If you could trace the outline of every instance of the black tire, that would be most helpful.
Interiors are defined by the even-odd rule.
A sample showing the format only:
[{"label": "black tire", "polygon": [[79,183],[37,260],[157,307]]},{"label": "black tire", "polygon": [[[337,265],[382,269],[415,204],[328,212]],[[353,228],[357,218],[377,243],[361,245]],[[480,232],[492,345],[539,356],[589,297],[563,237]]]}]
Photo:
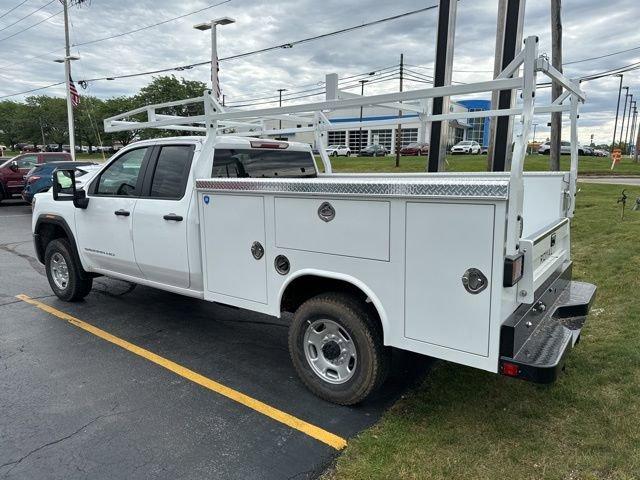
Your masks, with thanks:
[{"label": "black tire", "polygon": [[[93,279],[89,276],[82,273],[82,268],[74,259],[72,252],[72,248],[67,240],[63,239],[55,239],[48,243],[45,252],[45,268],[48,280],[51,288],[57,297],[64,301],[73,302],[81,300],[91,291]],[[66,284],[59,285],[54,278],[52,259],[56,254],[61,255],[67,267],[68,277]]]},{"label": "black tire", "polygon": [[[342,405],[352,405],[363,401],[383,383],[388,373],[391,359],[391,349],[383,345],[383,333],[380,326],[371,314],[367,305],[353,296],[341,293],[325,293],[312,298],[303,303],[295,313],[289,329],[289,349],[291,358],[297,373],[304,384],[316,395],[328,401]],[[356,353],[352,375],[342,383],[333,383],[323,378],[314,370],[305,354],[305,348],[312,348],[305,343],[305,335],[315,321],[328,320],[334,322],[345,332],[353,344]],[[324,357],[324,346],[322,350]]]},{"label": "black tire", "polygon": [[338,157],[338,152],[336,151],[335,150],[332,154],[333,157]]}]

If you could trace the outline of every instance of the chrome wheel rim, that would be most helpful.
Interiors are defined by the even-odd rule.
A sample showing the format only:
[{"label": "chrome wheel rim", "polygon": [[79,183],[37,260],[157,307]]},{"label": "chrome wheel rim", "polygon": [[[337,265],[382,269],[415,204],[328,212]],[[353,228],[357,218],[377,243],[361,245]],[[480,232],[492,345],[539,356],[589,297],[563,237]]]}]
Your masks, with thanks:
[{"label": "chrome wheel rim", "polygon": [[320,319],[308,323],[304,336],[304,346],[305,358],[316,375],[324,381],[334,384],[341,384],[347,382],[354,375],[357,365],[357,354],[354,342],[345,329],[333,320],[325,319]]},{"label": "chrome wheel rim", "polygon": [[57,252],[52,255],[51,259],[50,266],[51,275],[55,285],[60,289],[63,290],[67,288],[69,281],[69,273],[67,264],[65,258],[59,253]]}]

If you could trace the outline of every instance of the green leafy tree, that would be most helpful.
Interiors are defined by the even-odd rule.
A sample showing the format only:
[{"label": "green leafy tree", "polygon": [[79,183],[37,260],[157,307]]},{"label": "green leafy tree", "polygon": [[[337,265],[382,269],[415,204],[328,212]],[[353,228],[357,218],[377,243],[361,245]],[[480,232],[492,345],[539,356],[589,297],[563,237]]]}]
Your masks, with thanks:
[{"label": "green leafy tree", "polygon": [[24,142],[28,140],[25,135],[25,125],[30,122],[28,112],[27,106],[23,103],[12,101],[4,101],[0,103],[0,143],[13,148],[18,142]]}]

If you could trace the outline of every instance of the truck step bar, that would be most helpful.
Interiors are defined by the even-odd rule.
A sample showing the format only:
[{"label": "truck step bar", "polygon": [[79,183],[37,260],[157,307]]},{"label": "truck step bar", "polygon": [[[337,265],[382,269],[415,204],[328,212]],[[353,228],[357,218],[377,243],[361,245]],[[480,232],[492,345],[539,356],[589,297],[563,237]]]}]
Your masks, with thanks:
[{"label": "truck step bar", "polygon": [[566,262],[560,270],[539,288],[535,295],[536,299],[533,305],[524,304],[501,326],[499,372],[504,375],[543,384],[552,383],[564,367],[564,360],[568,352],[578,341],[589,310],[595,298],[596,287],[588,283],[571,281],[571,262]]}]

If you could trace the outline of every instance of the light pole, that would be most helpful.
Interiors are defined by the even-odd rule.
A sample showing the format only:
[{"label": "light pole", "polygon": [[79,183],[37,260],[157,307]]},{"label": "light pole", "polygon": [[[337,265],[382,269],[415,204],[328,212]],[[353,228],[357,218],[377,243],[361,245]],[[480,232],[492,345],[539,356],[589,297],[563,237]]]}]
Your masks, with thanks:
[{"label": "light pole", "polygon": [[73,106],[71,96],[71,83],[70,62],[74,60],[78,60],[79,56],[71,56],[70,51],[69,26],[68,9],[68,0],[61,0],[63,7],[64,26],[65,38],[65,57],[62,59],[56,59],[55,62],[65,64],[65,80],[66,88],[67,110],[70,150],[71,159],[75,160],[75,142],[74,129]]},{"label": "light pole", "polygon": [[631,93],[630,98],[629,105],[629,109],[627,121],[627,129],[625,135],[625,151],[626,153],[629,149],[629,132],[631,124],[632,116],[632,109],[633,109],[636,102],[633,100],[633,96]]},{"label": "light pole", "polygon": [[226,25],[235,23],[235,19],[228,17],[222,17],[211,21],[194,25],[193,28],[202,31],[211,30],[211,79],[212,93],[218,101],[220,98],[220,89],[218,75],[217,37],[217,25]]},{"label": "light pole", "polygon": [[[359,146],[358,150],[360,151],[362,148],[362,125],[363,111],[363,107],[361,104],[360,109],[360,113],[359,120],[360,118],[359,137]],[[361,96],[364,96],[364,85],[370,81],[366,79],[362,80],[358,80],[361,85]]]},{"label": "light pole", "polygon": [[[70,62],[72,61],[79,60],[80,56],[69,55],[69,45],[67,40],[67,55],[63,58],[53,60],[57,63],[64,63],[65,68],[67,113],[68,123],[68,128],[70,152],[71,157],[75,162],[75,143],[74,124],[73,105],[71,95],[71,81]],[[65,13],[66,11],[66,1],[65,3]]]},{"label": "light pole", "polygon": [[623,136],[626,113],[626,110],[627,102],[629,94],[628,91],[629,91],[629,87],[627,86],[622,88],[626,90],[625,95],[625,100],[622,119],[621,129],[619,141],[619,146],[621,149],[621,145]]},{"label": "light pole", "polygon": [[615,140],[617,131],[617,127],[619,112],[619,110],[621,95],[623,79],[623,75],[621,74],[616,75],[620,78],[619,89],[617,105],[615,121],[614,125],[614,129],[613,138],[611,146],[611,152],[612,154],[615,144]]},{"label": "light pole", "polygon": [[[287,91],[287,89],[283,88],[281,88],[277,90],[279,94],[279,107],[283,106],[282,105],[282,92]],[[281,131],[282,127],[282,121],[280,118],[279,123],[279,128]]]},{"label": "light pole", "polygon": [[536,129],[539,124],[538,123],[534,123],[532,124],[533,128],[533,132],[532,147],[530,154],[534,153],[533,152],[533,145],[535,145],[536,139]]}]

